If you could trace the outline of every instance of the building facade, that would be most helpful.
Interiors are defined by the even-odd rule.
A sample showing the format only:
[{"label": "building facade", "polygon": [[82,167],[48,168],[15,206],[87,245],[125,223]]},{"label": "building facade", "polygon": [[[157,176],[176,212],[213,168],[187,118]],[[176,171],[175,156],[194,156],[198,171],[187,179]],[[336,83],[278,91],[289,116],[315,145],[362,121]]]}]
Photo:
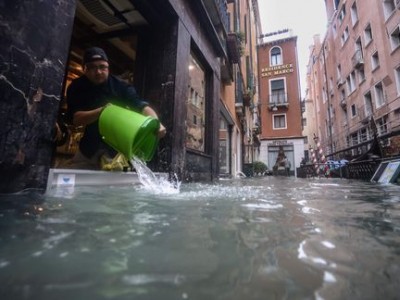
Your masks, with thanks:
[{"label": "building facade", "polygon": [[260,87],[260,112],[261,120],[260,149],[259,160],[267,164],[268,168],[275,171],[281,170],[283,166],[283,160],[285,156],[290,162],[290,172],[294,175],[304,155],[304,139],[302,135],[299,77],[297,54],[297,36],[291,36],[291,32],[286,32],[282,38],[260,43],[258,47]]},{"label": "building facade", "polygon": [[[349,1],[329,0],[325,2],[329,22],[326,35],[322,42],[317,36],[310,51],[309,64],[306,110],[307,125],[312,123],[313,129],[307,128],[308,140],[315,134],[319,139],[326,154],[333,159],[350,159],[358,157],[367,152],[373,141],[375,135],[379,137],[381,148],[384,156],[398,155],[400,151],[400,29],[400,18],[399,1],[393,0],[355,0]],[[313,120],[308,117],[313,116]]]},{"label": "building facade", "polygon": [[[68,5],[46,0],[35,3],[17,0],[4,6],[1,13],[4,22],[10,30],[2,32],[0,54],[4,58],[0,84],[1,93],[0,112],[5,118],[1,118],[0,148],[2,155],[0,171],[14,175],[1,180],[0,187],[1,192],[12,192],[30,188],[45,189],[49,168],[62,168],[63,162],[74,154],[83,129],[65,123],[64,117],[66,108],[65,91],[71,81],[82,74],[82,58],[85,48],[95,46],[103,47],[109,56],[111,72],[133,84],[141,96],[146,99],[157,112],[168,133],[160,142],[156,155],[149,165],[154,171],[175,173],[183,180],[213,180],[223,173],[231,176],[241,171],[244,160],[250,156],[244,151],[253,149],[251,137],[248,133],[253,131],[253,109],[258,98],[254,82],[256,66],[255,42],[260,26],[257,0],[216,0],[194,1],[180,0],[156,1],[130,0],[93,1],[83,0],[69,1]],[[62,125],[67,139],[58,145],[54,140],[55,124]],[[55,25],[48,20],[58,20]]]},{"label": "building facade", "polygon": [[220,132],[219,171],[221,176],[236,176],[242,172],[244,164],[251,163],[257,159],[259,145],[257,137],[258,124],[257,120],[259,119],[258,110],[259,95],[258,91],[257,70],[258,63],[257,58],[257,39],[261,32],[261,27],[260,18],[257,1],[241,0],[237,1],[228,1],[229,26],[227,43],[228,49],[228,53],[232,53],[232,59],[234,63],[232,67],[233,82],[225,81],[221,88],[221,111]]}]

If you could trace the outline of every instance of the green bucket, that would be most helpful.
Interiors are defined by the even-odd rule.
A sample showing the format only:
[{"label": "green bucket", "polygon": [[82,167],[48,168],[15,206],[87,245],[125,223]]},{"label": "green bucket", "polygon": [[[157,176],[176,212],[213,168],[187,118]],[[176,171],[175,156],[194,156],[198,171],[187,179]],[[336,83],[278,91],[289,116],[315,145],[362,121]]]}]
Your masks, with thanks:
[{"label": "green bucket", "polygon": [[99,132],[103,139],[103,141],[125,156],[129,160],[134,156],[135,156],[145,161],[151,160],[154,155],[158,142],[158,131],[160,124],[158,120],[152,117],[143,115],[127,109],[114,105],[110,104],[101,112],[99,119]]}]

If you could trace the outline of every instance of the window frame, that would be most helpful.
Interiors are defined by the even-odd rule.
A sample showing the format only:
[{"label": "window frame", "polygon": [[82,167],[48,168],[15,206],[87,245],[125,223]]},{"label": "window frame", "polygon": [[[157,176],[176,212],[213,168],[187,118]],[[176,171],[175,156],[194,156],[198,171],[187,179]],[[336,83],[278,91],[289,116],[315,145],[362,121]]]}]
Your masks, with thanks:
[{"label": "window frame", "polygon": [[[274,104],[278,106],[281,105],[285,105],[288,103],[287,92],[286,77],[276,77],[278,78],[273,78],[269,80],[269,89],[270,93],[269,98],[269,103],[270,105],[274,105]],[[273,93],[272,86],[272,82],[276,82],[274,81],[283,81],[283,99],[286,101],[282,102],[276,101],[272,101],[273,99]]]},{"label": "window frame", "polygon": [[354,3],[352,5],[350,11],[351,9],[351,19],[353,27],[354,27],[358,24],[359,20],[358,15],[358,10],[356,1],[354,1]]},{"label": "window frame", "polygon": [[395,0],[382,0],[383,10],[385,21],[389,19],[394,13],[396,10],[396,5]]},{"label": "window frame", "polygon": [[[392,31],[390,34],[390,43],[392,52],[400,48],[400,24],[398,24]],[[394,33],[396,32],[397,30],[397,33]],[[395,45],[393,44],[396,43]],[[396,35],[397,34],[397,37]],[[396,36],[393,36],[394,35]]]},{"label": "window frame", "polygon": [[[273,130],[286,130],[287,128],[287,117],[286,113],[276,113],[278,114],[273,114],[272,117],[272,124],[273,126],[272,125]],[[275,124],[276,126],[275,118],[277,118],[278,117],[283,117],[284,119],[284,127],[276,127]]]},{"label": "window frame", "polygon": [[[208,121],[210,117],[209,112],[210,111],[209,106],[213,104],[210,103],[211,87],[211,83],[210,78],[211,74],[210,68],[205,59],[196,47],[192,47],[188,59],[189,65],[194,61],[197,66],[203,73],[203,79],[200,84],[202,87],[204,95],[202,97],[194,90],[193,86],[188,85],[187,100],[187,104],[188,106],[185,121],[186,121],[185,142],[185,146],[187,150],[194,151],[205,154],[209,154],[209,138],[208,129],[209,123]],[[200,128],[202,143],[199,147],[195,147],[189,140],[190,133],[189,132],[189,124],[192,124],[192,128]],[[202,116],[193,115],[197,111],[202,111]],[[188,109],[190,104],[193,108],[192,110]],[[190,78],[190,74],[188,72],[188,77]],[[187,71],[190,72],[190,67]]]},{"label": "window frame", "polygon": [[[282,65],[283,63],[283,51],[281,47],[279,46],[275,46],[271,48],[269,52],[270,66],[275,66]],[[279,49],[279,54],[277,55],[274,54],[274,56],[272,53],[274,49]],[[273,55],[276,59],[273,60]]]},{"label": "window frame", "polygon": [[[382,82],[379,82],[374,85],[374,87],[375,105],[377,109],[381,107],[385,104],[385,94]],[[381,93],[378,93],[378,86],[380,86],[380,89]]]},{"label": "window frame", "polygon": [[364,37],[365,47],[372,43],[373,39],[373,35],[371,23],[369,23],[365,26],[364,31]]},{"label": "window frame", "polygon": [[378,51],[376,51],[372,53],[371,58],[371,66],[372,72],[373,72],[380,67],[380,64],[379,55]]},{"label": "window frame", "polygon": [[397,96],[400,96],[400,65],[398,65],[394,70],[396,83],[397,89]]}]

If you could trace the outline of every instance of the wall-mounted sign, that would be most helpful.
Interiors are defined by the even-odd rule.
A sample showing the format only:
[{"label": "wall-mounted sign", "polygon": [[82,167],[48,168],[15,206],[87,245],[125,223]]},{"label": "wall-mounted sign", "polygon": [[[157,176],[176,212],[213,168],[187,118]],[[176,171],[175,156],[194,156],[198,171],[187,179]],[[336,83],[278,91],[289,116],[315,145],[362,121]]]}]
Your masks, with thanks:
[{"label": "wall-mounted sign", "polygon": [[293,142],[289,142],[288,140],[275,140],[270,142],[269,141],[268,146],[280,146],[289,145],[293,145]]},{"label": "wall-mounted sign", "polygon": [[280,65],[271,67],[263,68],[261,70],[261,77],[266,77],[279,75],[291,73],[294,71],[293,66],[293,64],[283,64],[285,65]]}]

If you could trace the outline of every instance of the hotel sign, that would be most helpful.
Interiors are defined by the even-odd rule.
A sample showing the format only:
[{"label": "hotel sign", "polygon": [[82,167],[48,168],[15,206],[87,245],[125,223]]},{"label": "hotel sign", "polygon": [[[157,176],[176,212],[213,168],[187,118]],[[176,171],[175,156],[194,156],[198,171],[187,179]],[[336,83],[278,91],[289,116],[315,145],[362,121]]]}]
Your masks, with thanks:
[{"label": "hotel sign", "polygon": [[261,69],[261,77],[267,77],[285,74],[291,73],[294,71],[293,66],[293,64],[283,64],[285,65],[280,65]]},{"label": "hotel sign", "polygon": [[293,142],[288,142],[288,140],[273,140],[275,141],[271,141],[271,142],[267,144],[270,146],[280,146],[289,145],[293,145]]}]

